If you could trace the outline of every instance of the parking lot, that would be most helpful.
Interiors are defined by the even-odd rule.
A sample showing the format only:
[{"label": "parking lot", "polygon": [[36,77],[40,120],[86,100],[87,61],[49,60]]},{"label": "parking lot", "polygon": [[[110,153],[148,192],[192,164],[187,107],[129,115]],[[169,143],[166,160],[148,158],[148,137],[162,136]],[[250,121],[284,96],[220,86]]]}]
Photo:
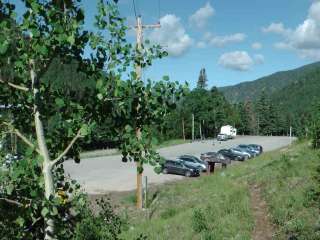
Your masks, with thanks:
[{"label": "parking lot", "polygon": [[[77,164],[72,161],[68,161],[64,163],[66,172],[74,179],[78,180],[82,185],[87,193],[92,194],[100,194],[115,191],[126,191],[135,189],[136,185],[136,168],[133,162],[123,163],[119,154],[114,156],[98,157],[94,158],[82,159],[80,164]],[[265,151],[272,151],[286,146],[290,144],[291,140],[289,137],[275,137],[253,136],[239,136],[234,139],[224,142],[218,142],[215,140],[209,140],[201,142],[188,143],[164,148],[160,149],[159,152],[164,158],[173,159],[179,155],[188,154],[199,157],[201,153],[211,151],[217,151],[223,148],[228,148],[242,144],[249,144],[253,143],[262,145]],[[149,166],[145,166],[144,176],[148,176],[148,182],[152,184],[157,184],[184,178],[183,176],[158,174],[154,173],[153,168]]]}]

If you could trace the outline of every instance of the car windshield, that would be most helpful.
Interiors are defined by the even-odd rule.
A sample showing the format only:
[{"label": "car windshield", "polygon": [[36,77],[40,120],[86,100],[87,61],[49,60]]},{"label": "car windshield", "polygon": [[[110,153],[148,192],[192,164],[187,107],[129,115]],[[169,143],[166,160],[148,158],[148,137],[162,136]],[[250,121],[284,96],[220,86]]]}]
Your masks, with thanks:
[{"label": "car windshield", "polygon": [[239,148],[235,148],[231,150],[238,152],[243,152],[243,150]]},{"label": "car windshield", "polygon": [[188,161],[197,163],[201,163],[202,161],[196,157],[194,156],[182,156],[182,159],[188,159]]},{"label": "car windshield", "polygon": [[250,146],[243,145],[239,145],[239,149],[240,148],[248,149],[249,147]]},{"label": "car windshield", "polygon": [[195,162],[195,160],[194,159],[186,158],[180,158],[183,160],[189,162]]}]

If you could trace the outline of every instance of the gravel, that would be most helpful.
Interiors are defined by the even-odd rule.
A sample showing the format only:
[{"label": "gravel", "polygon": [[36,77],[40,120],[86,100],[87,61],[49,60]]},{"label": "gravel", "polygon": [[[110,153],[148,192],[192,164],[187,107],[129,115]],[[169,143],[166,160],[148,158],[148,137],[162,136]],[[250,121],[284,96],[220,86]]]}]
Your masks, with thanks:
[{"label": "gravel", "polygon": [[[136,185],[136,170],[135,163],[130,162],[126,163],[122,163],[120,155],[116,155],[112,156],[100,157],[93,158],[81,159],[81,163],[77,164],[72,161],[68,161],[64,163],[65,170],[67,174],[70,174],[71,178],[76,179],[83,187],[86,192],[90,194],[103,194],[116,191],[127,191],[135,189]],[[199,157],[201,153],[209,151],[218,151],[219,149],[232,147],[241,144],[248,144],[253,143],[262,145],[265,151],[272,151],[286,146],[290,144],[291,140],[289,137],[282,137],[248,136],[239,136],[234,139],[224,142],[218,142],[215,140],[208,140],[172,146],[160,149],[159,152],[163,157],[171,159],[184,154],[191,154]],[[158,174],[154,173],[153,167],[145,165],[143,176],[148,176],[148,182],[151,184],[159,184],[184,178],[183,176]]]}]

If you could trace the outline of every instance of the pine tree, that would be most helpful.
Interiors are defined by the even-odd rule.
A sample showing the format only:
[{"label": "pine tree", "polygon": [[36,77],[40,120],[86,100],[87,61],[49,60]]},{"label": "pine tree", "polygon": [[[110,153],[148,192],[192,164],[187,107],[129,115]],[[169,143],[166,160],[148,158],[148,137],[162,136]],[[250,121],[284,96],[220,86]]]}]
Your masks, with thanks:
[{"label": "pine tree", "polygon": [[197,84],[197,88],[202,89],[206,89],[207,85],[207,78],[205,68],[202,68],[200,71],[200,72]]},{"label": "pine tree", "polygon": [[314,107],[313,111],[312,120],[310,125],[311,131],[312,144],[314,148],[320,148],[320,102],[318,102]]},{"label": "pine tree", "polygon": [[259,99],[256,104],[257,120],[258,130],[258,134],[261,135],[267,135],[271,134],[270,114],[270,104],[268,99],[264,91],[263,91]]},{"label": "pine tree", "polygon": [[237,127],[240,134],[244,134],[246,135],[250,133],[250,129],[249,126],[250,122],[250,118],[246,103],[240,103],[236,106],[239,117],[239,123]]}]

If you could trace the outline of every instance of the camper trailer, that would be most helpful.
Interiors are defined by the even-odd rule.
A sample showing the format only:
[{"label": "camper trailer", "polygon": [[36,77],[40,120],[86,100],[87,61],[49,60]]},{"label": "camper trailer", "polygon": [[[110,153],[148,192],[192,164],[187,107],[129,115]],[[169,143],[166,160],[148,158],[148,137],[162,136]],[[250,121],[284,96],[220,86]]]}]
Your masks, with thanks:
[{"label": "camper trailer", "polygon": [[227,126],[222,126],[220,132],[220,134],[224,134],[228,136],[228,138],[232,139],[232,138],[236,137],[237,133],[236,127],[235,129],[234,127],[230,125],[225,125]]}]

